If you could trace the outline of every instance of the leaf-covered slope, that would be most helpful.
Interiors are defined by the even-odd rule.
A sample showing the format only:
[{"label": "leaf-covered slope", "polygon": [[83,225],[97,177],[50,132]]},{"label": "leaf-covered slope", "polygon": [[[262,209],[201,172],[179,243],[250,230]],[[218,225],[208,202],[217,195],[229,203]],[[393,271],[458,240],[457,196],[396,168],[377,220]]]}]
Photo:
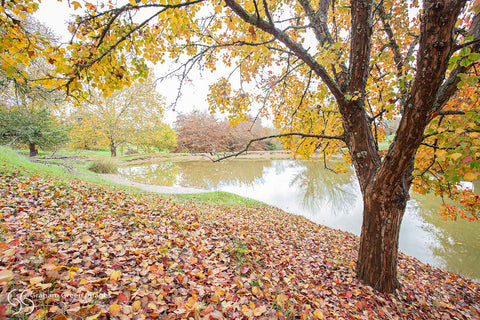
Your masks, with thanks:
[{"label": "leaf-covered slope", "polygon": [[[321,226],[302,217],[289,214],[272,207],[218,206],[190,202],[184,203],[97,186],[78,181],[68,185],[59,180],[31,175],[21,171],[13,171],[3,166],[0,170],[0,210],[1,214],[0,271],[8,281],[9,271],[13,271],[13,280],[1,284],[0,314],[9,313],[8,292],[30,290],[36,318],[73,319],[185,319],[189,317],[196,319],[290,319],[294,318],[319,319],[337,318],[352,319],[474,319],[480,317],[480,286],[476,283],[421,263],[415,259],[401,254],[399,264],[400,279],[403,287],[397,296],[377,294],[354,279],[358,239],[351,234]],[[30,302],[26,300],[22,311],[29,311]],[[19,308],[15,307],[9,312],[17,312]]]}]

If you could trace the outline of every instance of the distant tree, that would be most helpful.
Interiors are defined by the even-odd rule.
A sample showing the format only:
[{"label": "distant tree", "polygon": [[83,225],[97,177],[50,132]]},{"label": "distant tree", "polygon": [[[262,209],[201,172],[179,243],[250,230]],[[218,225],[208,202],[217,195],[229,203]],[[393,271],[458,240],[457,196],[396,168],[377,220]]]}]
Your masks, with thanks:
[{"label": "distant tree", "polygon": [[225,125],[212,115],[205,112],[197,111],[193,111],[187,114],[178,114],[175,125],[175,130],[178,136],[176,151],[201,152],[213,152],[220,151],[221,146],[225,144],[225,138],[224,131],[226,130]]},{"label": "distant tree", "polygon": [[21,108],[10,109],[4,108],[0,108],[0,141],[3,143],[23,143],[28,145],[31,157],[36,156],[38,152],[37,145],[43,149],[50,148],[60,145],[68,141],[68,132],[46,108],[38,109],[33,108],[29,109]]},{"label": "distant tree", "polygon": [[172,129],[163,122],[165,99],[157,92],[152,79],[148,78],[145,82],[136,82],[131,86],[124,89],[115,91],[109,96],[105,98],[102,94],[92,91],[89,101],[80,105],[70,117],[70,121],[72,125],[72,145],[79,148],[102,147],[109,147],[112,158],[116,156],[119,147],[130,145],[141,149],[154,150],[161,150],[176,147],[176,137]]},{"label": "distant tree", "polygon": [[[256,122],[251,119],[239,122],[234,126],[230,126],[228,120],[219,120],[214,115],[199,111],[194,111],[187,114],[180,114],[177,118],[175,126],[178,137],[178,144],[177,151],[200,152],[223,152],[225,151],[232,152],[240,148],[253,138],[260,137],[268,134],[268,129],[261,126],[260,122]],[[269,149],[267,140],[262,141],[252,144],[250,150],[265,150]]]},{"label": "distant tree", "polygon": [[[227,145],[226,146],[227,151],[232,152],[239,150],[243,147],[252,139],[269,135],[270,130],[266,128],[261,125],[260,121],[256,121],[251,118],[247,118],[248,120],[239,122],[237,125],[230,126],[228,127],[228,123],[226,121],[228,138],[226,140]],[[249,149],[253,151],[269,150],[269,144],[270,140],[263,140],[256,142],[252,143]]]}]

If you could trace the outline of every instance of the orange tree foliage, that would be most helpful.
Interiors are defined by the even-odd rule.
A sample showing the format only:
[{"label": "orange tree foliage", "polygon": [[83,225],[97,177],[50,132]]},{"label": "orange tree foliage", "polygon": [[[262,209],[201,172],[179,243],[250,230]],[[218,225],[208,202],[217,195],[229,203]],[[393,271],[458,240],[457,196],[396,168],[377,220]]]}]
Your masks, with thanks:
[{"label": "orange tree foliage", "polygon": [[[211,1],[206,0],[182,1],[131,0],[123,5],[72,1],[71,5],[82,8],[85,12],[69,27],[74,37],[69,46],[41,48],[39,39],[25,40],[20,21],[37,6],[33,2],[5,1],[2,6],[1,23],[12,28],[2,32],[2,69],[27,59],[31,51],[38,52],[57,67],[57,74],[45,80],[46,88],[64,86],[71,95],[82,95],[83,80],[103,91],[105,95],[139,77],[145,76],[146,62],[161,63],[171,59],[180,62],[181,85],[195,64],[199,63],[211,70],[226,68],[225,76],[211,86],[209,101],[212,111],[227,112],[233,122],[242,121],[253,107],[259,108],[261,116],[268,117],[278,129],[286,147],[305,158],[319,151],[327,158],[347,147],[346,159],[352,162],[359,180],[364,202],[364,215],[357,270],[360,279],[378,289],[391,292],[397,287],[396,274],[398,235],[410,188],[422,192],[430,191],[459,200],[457,208],[445,203],[444,214],[478,220],[479,203],[477,194],[460,188],[460,180],[477,180],[480,173],[479,114],[476,101],[478,84],[477,66],[480,48],[480,1],[453,0],[397,1],[350,0],[330,1],[237,0]],[[400,118],[394,140],[386,152],[379,152],[377,144],[385,139],[380,120]]]},{"label": "orange tree foliage", "polygon": [[[229,126],[228,122],[217,119],[214,115],[203,112],[194,111],[187,114],[180,114],[177,118],[175,125],[175,129],[178,136],[177,141],[177,151],[180,152],[186,151],[191,152],[232,152],[241,149],[252,139],[265,136],[270,131],[263,127],[257,122],[253,124],[248,121],[244,121],[235,126]],[[252,145],[251,150],[268,150],[268,145],[265,140]]]}]

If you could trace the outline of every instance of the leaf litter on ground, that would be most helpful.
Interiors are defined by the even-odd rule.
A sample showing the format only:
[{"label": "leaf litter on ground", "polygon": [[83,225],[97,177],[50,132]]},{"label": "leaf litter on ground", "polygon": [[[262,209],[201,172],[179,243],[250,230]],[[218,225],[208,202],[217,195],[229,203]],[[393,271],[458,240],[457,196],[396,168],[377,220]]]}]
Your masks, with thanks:
[{"label": "leaf litter on ground", "polygon": [[393,295],[379,293],[357,281],[355,275],[358,239],[355,235],[319,225],[304,218],[267,206],[227,206],[175,201],[148,194],[137,194],[109,187],[102,187],[76,180],[71,184],[58,179],[36,176],[27,172],[0,167],[0,291],[0,318],[53,319],[364,319],[480,319],[480,285],[466,278],[422,263],[416,259],[400,253],[398,267],[402,288]]}]

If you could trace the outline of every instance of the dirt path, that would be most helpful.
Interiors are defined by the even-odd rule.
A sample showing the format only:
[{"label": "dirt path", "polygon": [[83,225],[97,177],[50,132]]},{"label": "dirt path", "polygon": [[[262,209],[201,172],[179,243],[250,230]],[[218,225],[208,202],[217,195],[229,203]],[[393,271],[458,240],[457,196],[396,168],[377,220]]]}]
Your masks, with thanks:
[{"label": "dirt path", "polygon": [[135,187],[141,189],[145,191],[166,194],[184,194],[201,193],[208,192],[208,190],[203,189],[180,187],[173,187],[167,186],[151,185],[135,182],[128,179],[120,175],[116,174],[102,174],[102,176],[115,183],[126,186]]}]

